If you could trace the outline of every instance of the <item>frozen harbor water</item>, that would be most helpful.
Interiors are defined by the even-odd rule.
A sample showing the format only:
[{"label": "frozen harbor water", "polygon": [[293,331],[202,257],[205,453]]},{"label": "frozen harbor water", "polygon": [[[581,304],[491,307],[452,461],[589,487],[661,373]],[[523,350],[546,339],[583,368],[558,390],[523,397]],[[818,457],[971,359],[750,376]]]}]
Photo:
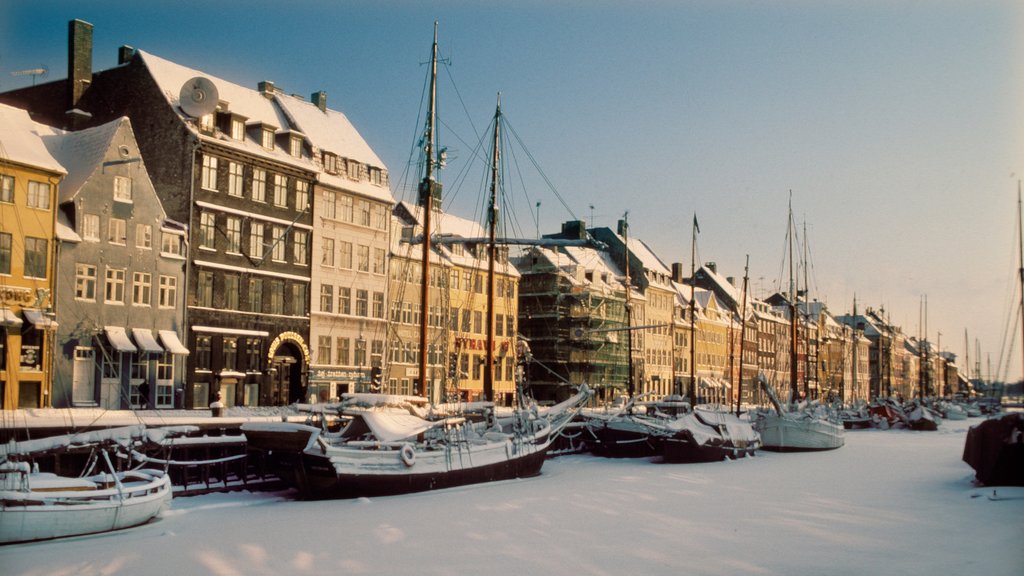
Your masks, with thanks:
[{"label": "frozen harbor water", "polygon": [[[1024,499],[989,500],[992,490],[972,485],[973,471],[961,459],[966,430],[979,419],[944,423],[938,432],[868,430],[847,432],[846,446],[836,451],[796,454],[761,453],[753,459],[705,464],[659,464],[644,460],[607,460],[581,454],[548,460],[540,477],[385,498],[306,502],[292,501],[289,493],[234,493],[175,499],[170,510],[154,523],[121,532],[0,548],[0,565],[5,575],[138,574],[471,574],[787,574],[1020,575],[1024,569]],[[1022,489],[999,489],[999,495],[1024,496]]]}]

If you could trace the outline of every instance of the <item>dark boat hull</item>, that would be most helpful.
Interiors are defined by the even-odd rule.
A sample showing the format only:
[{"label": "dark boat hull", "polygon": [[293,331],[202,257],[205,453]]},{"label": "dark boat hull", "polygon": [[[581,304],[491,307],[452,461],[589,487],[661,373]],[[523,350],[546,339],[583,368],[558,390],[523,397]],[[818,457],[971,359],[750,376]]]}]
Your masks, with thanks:
[{"label": "dark boat hull", "polygon": [[645,431],[624,429],[612,426],[587,426],[586,442],[591,452],[596,455],[609,458],[638,458],[651,457],[661,454],[663,439],[652,435]]},{"label": "dark boat hull", "polygon": [[1014,413],[998,418],[992,418],[970,428],[967,433],[963,455],[963,460],[975,470],[977,480],[984,485],[995,486],[1024,486],[1024,414]]},{"label": "dark boat hull", "polygon": [[[687,433],[683,433],[664,440],[662,447],[663,463],[696,463],[721,461],[730,458],[739,458],[748,454],[747,450],[737,449],[727,445],[699,444]],[[753,454],[753,448],[749,452]]]}]

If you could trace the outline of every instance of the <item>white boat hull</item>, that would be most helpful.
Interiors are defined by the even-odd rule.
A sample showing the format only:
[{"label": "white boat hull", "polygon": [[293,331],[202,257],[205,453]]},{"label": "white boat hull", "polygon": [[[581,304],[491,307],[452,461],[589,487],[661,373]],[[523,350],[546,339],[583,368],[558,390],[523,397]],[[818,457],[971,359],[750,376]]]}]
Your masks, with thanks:
[{"label": "white boat hull", "polygon": [[779,451],[815,451],[836,449],[845,445],[843,425],[825,419],[785,415],[784,417],[772,412],[758,414],[753,423],[754,429],[761,435],[761,449]]}]

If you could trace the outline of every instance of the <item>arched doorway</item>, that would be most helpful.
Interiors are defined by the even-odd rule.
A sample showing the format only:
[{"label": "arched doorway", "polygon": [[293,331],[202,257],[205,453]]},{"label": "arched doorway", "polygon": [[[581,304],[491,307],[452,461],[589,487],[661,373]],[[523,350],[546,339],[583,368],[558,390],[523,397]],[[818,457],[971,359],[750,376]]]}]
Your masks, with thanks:
[{"label": "arched doorway", "polygon": [[269,378],[269,391],[268,405],[285,405],[297,402],[304,402],[306,391],[306,373],[309,363],[309,356],[308,349],[301,335],[293,332],[285,332],[278,336],[271,344],[268,352]]}]

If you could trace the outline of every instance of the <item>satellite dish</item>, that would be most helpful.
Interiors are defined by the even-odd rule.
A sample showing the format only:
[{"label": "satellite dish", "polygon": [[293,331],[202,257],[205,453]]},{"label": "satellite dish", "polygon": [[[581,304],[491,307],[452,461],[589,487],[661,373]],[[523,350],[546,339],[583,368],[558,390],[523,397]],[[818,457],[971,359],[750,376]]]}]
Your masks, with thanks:
[{"label": "satellite dish", "polygon": [[212,81],[204,77],[194,77],[183,84],[179,96],[179,104],[182,110],[190,116],[198,118],[211,113],[216,109],[218,102],[218,91]]}]

